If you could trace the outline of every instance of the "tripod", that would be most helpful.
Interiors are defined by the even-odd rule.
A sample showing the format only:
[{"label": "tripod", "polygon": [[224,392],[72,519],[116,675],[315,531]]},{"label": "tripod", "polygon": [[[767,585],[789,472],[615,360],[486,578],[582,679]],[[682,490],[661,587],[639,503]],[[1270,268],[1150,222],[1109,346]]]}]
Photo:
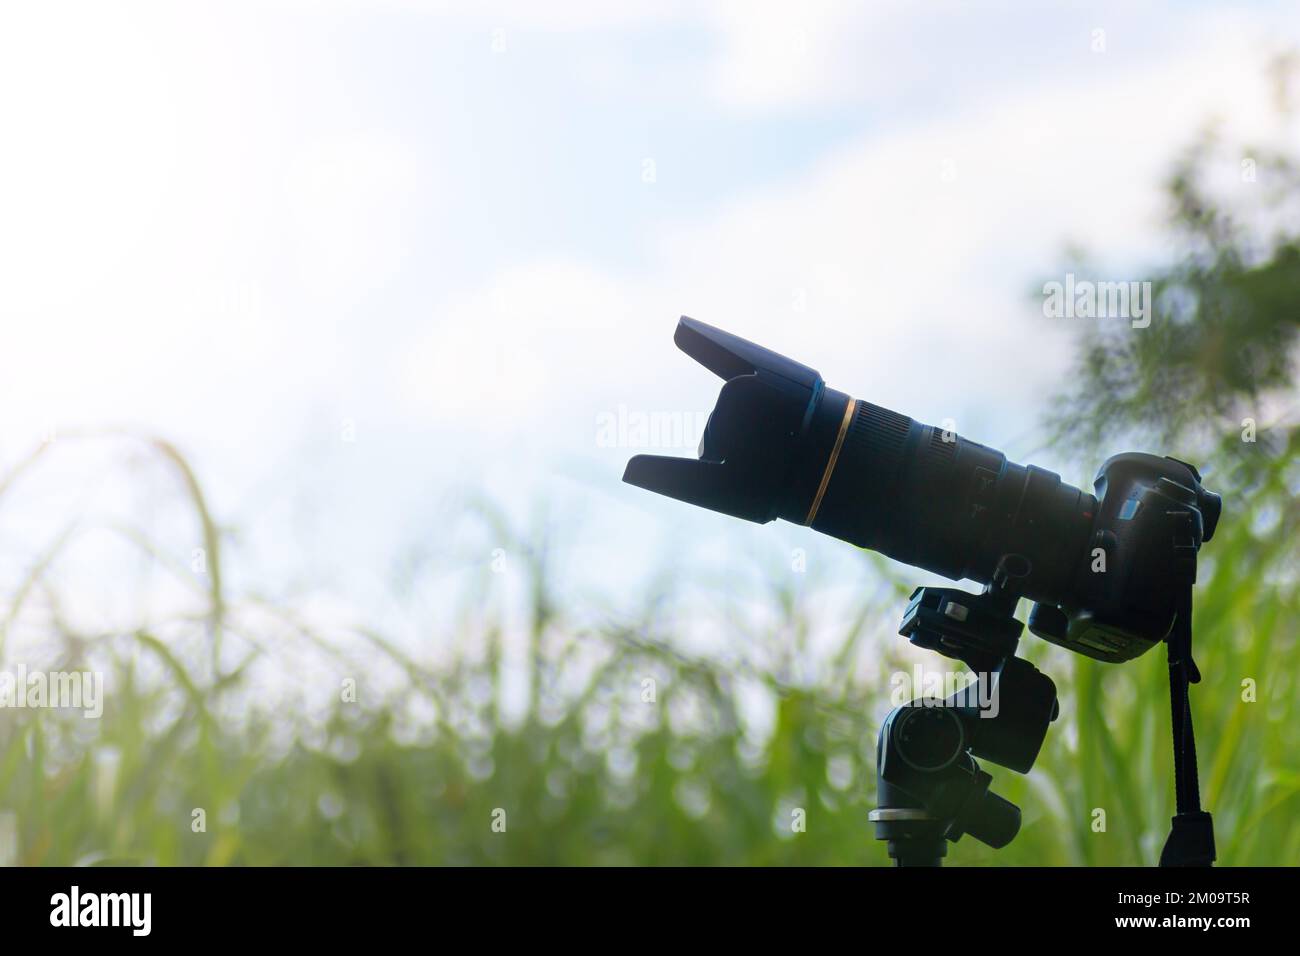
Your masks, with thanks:
[{"label": "tripod", "polygon": [[923,587],[914,590],[898,632],[915,645],[962,661],[978,675],[979,682],[944,699],[918,698],[891,711],[880,730],[877,749],[878,806],[868,817],[875,825],[876,838],[887,841],[888,853],[898,866],[940,866],[948,843],[966,833],[997,849],[1008,844],[1020,828],[1020,811],[1015,805],[988,790],[992,778],[976,764],[975,756],[1022,773],[1029,772],[1058,709],[1055,684],[1026,660],[1014,656],[1023,625],[1013,617],[1020,595],[1017,583],[1029,573],[1023,557],[1005,556],[992,580],[979,595],[951,588]]},{"label": "tripod", "polygon": [[[974,594],[951,588],[923,587],[915,589],[898,631],[913,644],[964,662],[987,682],[989,701],[972,701],[969,687],[943,700],[919,698],[892,710],[881,727],[877,748],[877,808],[870,813],[877,839],[887,841],[888,853],[898,866],[940,866],[948,845],[967,833],[997,850],[1012,841],[1020,827],[1020,809],[987,789],[993,778],[978,767],[975,756],[1024,774],[1031,769],[1051,723],[1060,713],[1053,681],[1015,653],[1023,625],[1013,617],[1021,593],[1018,585],[1029,573],[1028,563],[1020,555],[1005,555],[983,593]],[[1192,586],[1195,581],[1195,539],[1190,530],[1172,540],[1170,565],[1179,578],[1178,603],[1167,642],[1169,665],[1177,811],[1160,858],[1160,866],[1210,866],[1216,857],[1211,815],[1200,806],[1195,747],[1188,689],[1201,678],[1192,656]],[[1028,620],[1030,629],[1041,636],[1063,632],[1065,621],[1058,609],[1036,605]]]}]

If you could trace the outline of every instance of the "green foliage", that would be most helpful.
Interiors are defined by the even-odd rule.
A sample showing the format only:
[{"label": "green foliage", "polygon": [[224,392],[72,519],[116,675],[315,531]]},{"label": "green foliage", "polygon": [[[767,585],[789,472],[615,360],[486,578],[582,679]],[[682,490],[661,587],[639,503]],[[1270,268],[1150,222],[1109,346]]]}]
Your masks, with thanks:
[{"label": "green foliage", "polygon": [[[1300,415],[1295,384],[1296,347],[1300,339],[1300,208],[1300,169],[1291,158],[1262,150],[1229,149],[1207,131],[1176,165],[1167,186],[1171,239],[1179,255],[1172,265],[1150,276],[1156,313],[1148,328],[1134,329],[1123,323],[1097,323],[1086,327],[1071,384],[1058,397],[1050,423],[1056,442],[1094,456],[1110,440],[1128,435],[1202,459],[1212,449],[1232,460],[1243,450],[1239,435],[1244,417],[1278,426],[1263,441],[1276,440]],[[1235,179],[1228,192],[1210,187],[1211,174],[1235,166],[1242,152],[1256,157],[1253,178]]]},{"label": "green foliage", "polygon": [[[784,685],[769,674],[748,674],[777,701],[771,735],[755,742],[737,713],[735,675],[727,667],[682,656],[655,639],[651,623],[581,632],[559,610],[544,567],[533,566],[530,630],[540,666],[526,713],[510,721],[503,717],[500,635],[490,608],[479,623],[490,652],[433,671],[376,640],[370,644],[398,665],[404,681],[372,704],[344,702],[331,681],[322,694],[335,699],[322,721],[286,714],[239,719],[247,682],[241,671],[204,679],[201,654],[188,664],[149,632],[112,646],[112,692],[102,720],[89,722],[50,711],[0,711],[0,816],[11,813],[22,863],[130,862],[168,864],[857,864],[886,862],[865,818],[872,804],[875,735],[887,688],[884,678],[846,679],[852,660],[893,651],[863,637],[863,622],[876,613],[891,619],[897,604],[869,606],[844,639],[838,668],[806,686]],[[1205,801],[1216,813],[1221,860],[1230,864],[1286,864],[1300,859],[1300,774],[1296,772],[1299,662],[1294,534],[1283,534],[1275,505],[1290,498],[1287,469],[1300,459],[1294,444],[1265,467],[1248,469],[1255,484],[1249,508],[1232,496],[1201,583],[1196,624],[1204,682],[1193,689]],[[1166,674],[1161,650],[1122,667],[1098,664],[1031,641],[1025,649],[1059,683],[1063,708],[1034,771],[1026,777],[995,769],[998,790],[1025,809],[1025,827],[1010,847],[996,853],[966,839],[950,849],[956,863],[1137,865],[1154,863],[1172,811]],[[599,662],[575,691],[558,694],[577,658],[549,648],[591,648]],[[436,717],[412,729],[403,717],[417,700],[431,704]],[[774,595],[783,612],[798,620],[808,611],[789,595]],[[205,808],[206,832],[191,830],[193,808]],[[1092,830],[1097,809],[1105,810],[1105,833]],[[505,833],[491,828],[498,810],[505,810]],[[1242,698],[1246,680],[1254,681],[1254,702]]]}]

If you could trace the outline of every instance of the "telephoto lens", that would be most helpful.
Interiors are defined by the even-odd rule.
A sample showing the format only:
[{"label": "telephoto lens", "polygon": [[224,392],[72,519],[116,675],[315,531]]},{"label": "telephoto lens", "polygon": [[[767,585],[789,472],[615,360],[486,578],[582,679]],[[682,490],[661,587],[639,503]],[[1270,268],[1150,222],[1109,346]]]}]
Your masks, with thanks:
[{"label": "telephoto lens", "polygon": [[996,450],[826,386],[816,371],[705,323],[682,316],[674,338],[678,347],[726,380],[704,432],[698,460],[638,455],[627,464],[624,481],[694,504],[760,523],[782,518],[948,577],[988,582],[1003,554],[1024,554],[1031,566],[1021,586],[1026,597],[1055,602],[1069,594],[1072,575],[1086,552],[1097,499],[1044,469],[1012,463]]}]

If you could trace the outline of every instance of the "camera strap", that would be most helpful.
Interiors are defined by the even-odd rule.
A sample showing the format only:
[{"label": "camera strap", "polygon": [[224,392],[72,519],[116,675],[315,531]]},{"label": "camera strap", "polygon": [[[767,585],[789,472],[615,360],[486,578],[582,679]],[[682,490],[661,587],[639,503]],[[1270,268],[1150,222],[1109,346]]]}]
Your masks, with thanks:
[{"label": "camera strap", "polygon": [[1159,866],[1210,866],[1216,858],[1211,815],[1201,809],[1196,756],[1189,692],[1190,684],[1199,683],[1201,676],[1192,656],[1192,628],[1191,624],[1193,572],[1179,598],[1173,629],[1167,638],[1176,800],[1176,814],[1172,819],[1172,828],[1161,854]]}]

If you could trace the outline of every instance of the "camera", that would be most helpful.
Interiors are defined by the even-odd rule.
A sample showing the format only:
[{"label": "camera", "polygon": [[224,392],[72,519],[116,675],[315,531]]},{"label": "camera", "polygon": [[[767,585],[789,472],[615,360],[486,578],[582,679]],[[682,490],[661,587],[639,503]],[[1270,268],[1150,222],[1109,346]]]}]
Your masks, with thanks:
[{"label": "camera", "polygon": [[761,524],[783,518],[943,576],[988,584],[1010,555],[1019,564],[1018,593],[1034,602],[1027,625],[1038,637],[1098,660],[1117,662],[1135,658],[1171,634],[1181,584],[1202,542],[1211,539],[1222,507],[1219,496],[1205,489],[1195,467],[1172,458],[1140,453],[1115,454],[1100,467],[1092,494],[1063,482],[1057,474],[1037,466],[1015,464],[995,449],[828,387],[815,370],[739,337],[683,316],[673,338],[682,350],[725,381],[703,433],[697,459],[639,455],[628,461],[623,481],[676,499]]}]

